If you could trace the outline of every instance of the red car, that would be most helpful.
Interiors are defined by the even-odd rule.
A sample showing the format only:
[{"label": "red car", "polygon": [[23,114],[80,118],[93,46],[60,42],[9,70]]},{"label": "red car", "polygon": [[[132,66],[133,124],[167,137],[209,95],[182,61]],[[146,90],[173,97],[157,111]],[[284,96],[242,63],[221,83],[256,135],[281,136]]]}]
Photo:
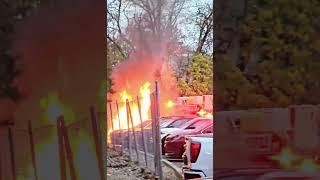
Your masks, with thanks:
[{"label": "red car", "polygon": [[165,157],[166,157],[171,160],[182,160],[182,155],[184,151],[185,137],[187,135],[193,135],[200,134],[213,133],[213,120],[211,119],[199,119],[199,120],[187,125],[188,126],[184,128],[184,130],[173,133],[166,137],[164,145],[164,151]]}]

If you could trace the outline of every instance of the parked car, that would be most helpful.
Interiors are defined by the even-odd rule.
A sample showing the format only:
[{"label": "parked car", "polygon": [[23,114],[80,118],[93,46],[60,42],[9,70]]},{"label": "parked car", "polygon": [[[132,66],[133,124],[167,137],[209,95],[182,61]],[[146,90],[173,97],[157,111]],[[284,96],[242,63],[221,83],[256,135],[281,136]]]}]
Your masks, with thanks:
[{"label": "parked car", "polygon": [[214,144],[213,133],[208,133],[210,134],[205,134],[186,136],[185,153],[184,151],[183,160],[184,164],[182,170],[184,179],[202,178],[209,177],[213,176],[213,146]]},{"label": "parked car", "polygon": [[164,137],[172,132],[181,130],[182,127],[188,122],[193,119],[197,118],[197,116],[187,116],[185,117],[176,117],[170,122],[163,125],[160,130],[161,139],[165,138]]},{"label": "parked car", "polygon": [[[160,134],[161,142],[164,142],[163,136],[168,135],[164,132],[168,132],[180,130],[179,127],[182,126],[189,121],[195,118],[197,116],[171,116],[167,117],[164,117],[160,118]],[[153,151],[153,137],[152,135],[153,131],[152,127],[152,123],[151,123],[145,127],[144,130],[144,135],[146,140],[147,148],[148,146],[148,151],[151,152]],[[142,133],[138,133],[139,141],[142,137]]]},{"label": "parked car", "polygon": [[173,160],[182,160],[182,155],[184,151],[185,137],[186,135],[190,135],[203,134],[213,133],[213,120],[211,119],[205,119],[197,118],[197,119],[187,126],[181,131],[174,132],[166,137],[165,140],[164,145],[163,152],[168,159]]},{"label": "parked car", "polygon": [[172,131],[161,134],[161,141],[162,151],[162,155],[166,155],[165,154],[164,146],[166,138],[173,133],[177,133],[185,130],[191,127],[188,126],[190,126],[194,123],[200,120],[207,119],[211,119],[209,118],[200,117],[196,117],[191,119],[190,119],[185,122],[180,124],[178,127],[173,130]]}]

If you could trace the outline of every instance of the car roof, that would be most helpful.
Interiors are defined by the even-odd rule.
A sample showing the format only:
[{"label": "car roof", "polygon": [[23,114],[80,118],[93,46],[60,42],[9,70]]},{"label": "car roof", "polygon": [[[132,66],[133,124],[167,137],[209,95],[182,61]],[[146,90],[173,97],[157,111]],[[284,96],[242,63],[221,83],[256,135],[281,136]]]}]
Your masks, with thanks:
[{"label": "car roof", "polygon": [[193,119],[185,123],[181,128],[183,129],[183,128],[188,126],[192,124],[197,121],[202,120],[210,121],[210,120],[214,121],[212,119],[203,117],[196,117],[198,118],[193,118]]}]

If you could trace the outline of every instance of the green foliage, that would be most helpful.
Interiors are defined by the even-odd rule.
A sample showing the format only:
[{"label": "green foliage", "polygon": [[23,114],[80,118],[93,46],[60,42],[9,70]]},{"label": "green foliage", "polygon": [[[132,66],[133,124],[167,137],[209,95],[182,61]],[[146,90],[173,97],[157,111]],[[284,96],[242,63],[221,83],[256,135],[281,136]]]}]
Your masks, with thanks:
[{"label": "green foliage", "polygon": [[186,96],[199,95],[212,94],[213,92],[213,61],[211,58],[207,57],[202,54],[198,54],[193,57],[191,65],[188,67],[187,72],[188,77],[186,79],[182,79],[178,80],[178,86],[180,90],[180,94]]},{"label": "green foliage", "polygon": [[270,106],[270,100],[261,94],[257,93],[255,87],[251,84],[249,80],[247,80],[241,71],[233,64],[230,61],[226,56],[217,56],[218,60],[215,61],[215,67],[219,67],[215,69],[215,89],[214,87],[215,94],[215,101],[219,108],[224,108],[235,109],[240,108],[244,109],[252,106],[259,107],[263,107]]},{"label": "green foliage", "polygon": [[[255,0],[256,8],[254,13],[249,14],[241,28],[240,35],[240,49],[239,62],[234,65],[230,63],[226,65],[226,57],[224,60],[222,55],[216,65],[220,71],[216,72],[218,76],[224,76],[216,81],[217,91],[216,93],[220,100],[221,106],[228,108],[236,107],[234,108],[281,107],[293,104],[320,104],[320,95],[317,95],[320,90],[320,67],[319,54],[320,52],[319,25],[320,16],[319,1],[315,0],[306,1],[294,0]],[[253,53],[259,54],[255,62],[252,62]],[[245,71],[250,63],[250,74]],[[220,95],[218,92],[225,93],[225,96]],[[229,90],[233,88],[238,90]]]}]

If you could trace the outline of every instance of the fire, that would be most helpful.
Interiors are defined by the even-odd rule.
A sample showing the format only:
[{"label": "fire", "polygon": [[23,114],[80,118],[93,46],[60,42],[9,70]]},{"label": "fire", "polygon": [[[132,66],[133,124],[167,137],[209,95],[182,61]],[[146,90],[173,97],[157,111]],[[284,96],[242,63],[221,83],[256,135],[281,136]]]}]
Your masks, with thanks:
[{"label": "fire", "polygon": [[[127,129],[132,127],[130,119],[129,124],[128,126],[127,116],[127,113],[126,100],[128,100],[130,104],[130,108],[132,116],[133,126],[140,124],[140,120],[139,109],[137,102],[137,99],[132,98],[132,96],[125,90],[124,90],[120,93],[120,97],[121,101],[119,104],[119,119],[118,117],[115,106],[114,105],[112,109],[113,113],[113,130]],[[151,92],[150,89],[151,83],[147,82],[140,87],[139,92],[140,103],[141,109],[141,113],[142,121],[150,120],[149,119],[150,115],[149,114],[151,102],[150,101],[150,96]],[[110,142],[110,134],[111,132],[109,128],[108,133],[108,142]]]},{"label": "fire", "polygon": [[211,113],[207,112],[203,109],[201,109],[201,110],[197,112],[197,114],[203,117],[212,118],[213,118],[213,115]]},{"label": "fire", "polygon": [[169,108],[171,108],[175,105],[173,101],[172,100],[168,100],[166,103],[166,107]]}]

